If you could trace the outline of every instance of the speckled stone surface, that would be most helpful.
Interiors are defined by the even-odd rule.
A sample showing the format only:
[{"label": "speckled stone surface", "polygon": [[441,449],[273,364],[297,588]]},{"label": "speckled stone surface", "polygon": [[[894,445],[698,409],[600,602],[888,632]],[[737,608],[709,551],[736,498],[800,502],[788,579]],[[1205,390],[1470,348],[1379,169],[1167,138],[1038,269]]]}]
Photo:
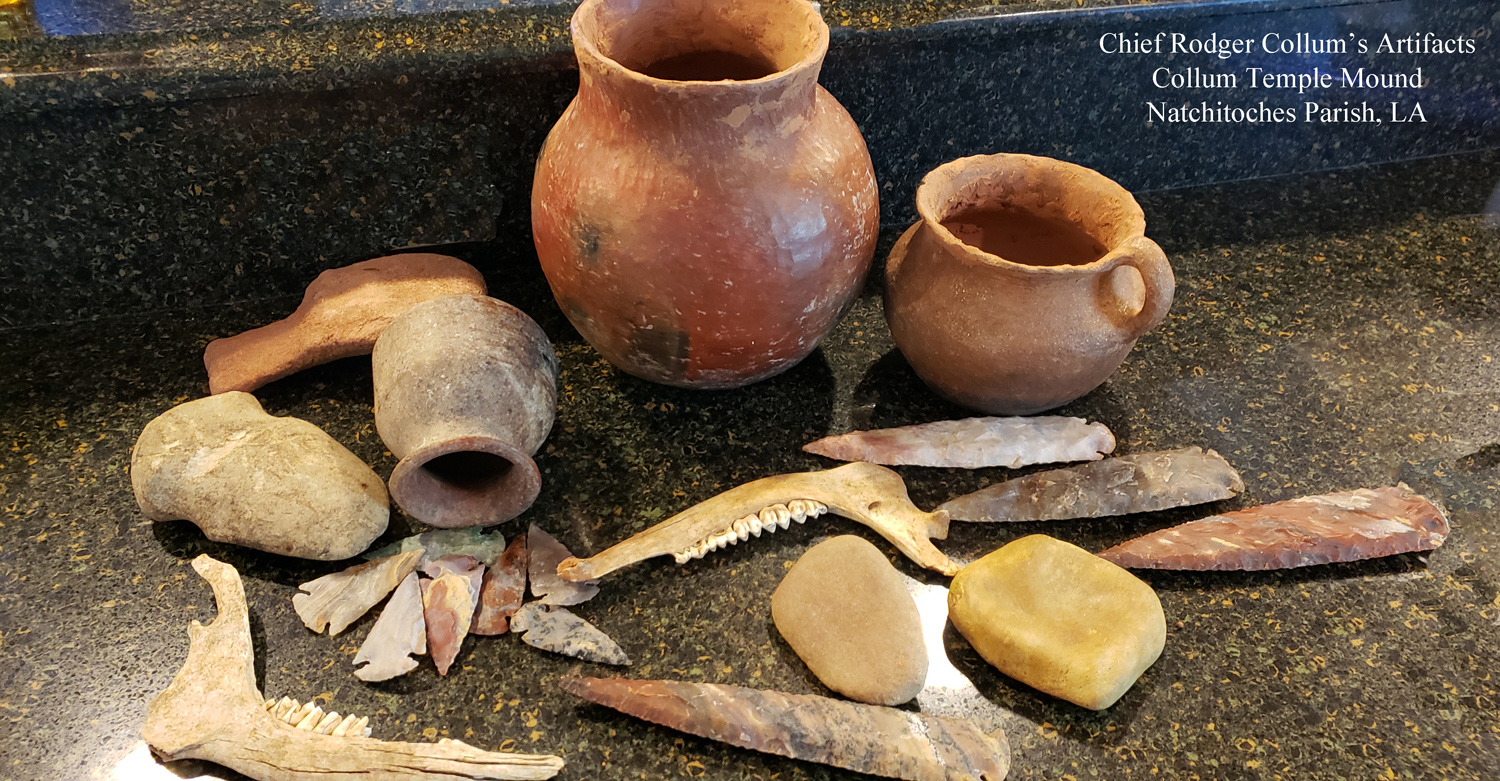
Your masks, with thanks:
[{"label": "speckled stone surface", "polygon": [[[567,31],[570,4],[484,4],[473,8],[433,3],[254,2],[233,16],[224,3],[149,1],[128,22],[153,31],[0,39],[0,270],[0,326],[84,319],[118,311],[204,305],[296,294],[313,273],[408,247],[472,241],[530,244],[528,205],[534,161],[546,133],[576,92],[577,76]],[[1258,36],[1273,31],[1342,37],[1425,32],[1492,42],[1500,1],[1225,0],[1221,2],[1121,4],[1115,0],[1052,0],[986,4],[980,0],[830,0],[823,9],[834,33],[821,81],[858,122],[872,152],[887,229],[912,220],[912,193],[926,171],[957,156],[1004,151],[1049,155],[1095,168],[1134,190],[1160,189],[1500,147],[1500,46],[1485,42],[1470,56],[1260,55],[1225,63],[1211,56],[1135,57],[1100,52],[1101,34]],[[1170,124],[1147,122],[1146,102],[1300,105],[1306,97],[1323,102],[1423,102],[1426,124]],[[1423,68],[1424,87],[1333,91],[1158,89],[1151,82],[1155,67],[1232,70],[1253,65],[1277,71]],[[121,8],[124,0],[71,0],[94,9]]]},{"label": "speckled stone surface", "polygon": [[[945,651],[918,702],[924,710],[998,720],[1014,748],[1013,779],[1484,779],[1500,762],[1500,521],[1500,284],[1497,234],[1476,216],[1500,177],[1500,152],[1385,167],[1141,195],[1149,230],[1173,259],[1179,285],[1175,309],[1104,386],[1061,411],[1110,424],[1124,453],[1191,445],[1215,448],[1245,474],[1246,494],[1221,504],[1118,519],[1007,525],[956,524],[942,549],[964,562],[1037,530],[1093,550],[1207,513],[1312,493],[1405,481],[1451,510],[1453,535],[1433,554],[1269,573],[1142,573],[1164,603],[1169,634],[1163,658],[1109,711],[1091,714],[995,674],[950,626],[937,646]],[[571,764],[563,778],[855,779],[850,775],[690,738],[578,702],[555,685],[581,663],[532,650],[511,636],[470,638],[446,680],[426,660],[410,676],[377,685],[357,681],[350,661],[376,617],[372,613],[336,639],[307,632],[291,609],[296,584],[341,568],[208,543],[189,523],[150,524],[134,505],[125,468],[133,438],[155,414],[207,391],[200,359],[206,341],[273,319],[296,303],[292,296],[241,306],[183,307],[80,324],[0,329],[0,649],[0,778],[162,779],[136,737],[146,705],[186,657],[186,623],[214,616],[210,591],[186,564],[203,551],[232,563],[245,575],[262,690],[371,716],[375,736],[419,740],[450,736],[484,747],[560,753]],[[545,486],[533,510],[499,529],[513,536],[534,521],[586,556],[697,501],[752,478],[830,465],[798,447],[830,432],[931,421],[964,414],[926,391],[893,350],[873,284],[822,349],[786,375],[742,390],[702,394],[649,385],[613,370],[579,339],[553,304],[527,245],[460,247],[487,276],[492,291],[533,315],[556,344],[563,365],[558,422],[538,458]],[[613,636],[636,663],[629,674],[825,693],[773,629],[769,598],[792,561],[821,538],[852,533],[871,539],[914,583],[946,586],[856,523],[829,517],[723,550],[681,568],[662,558],[613,574],[578,614]],[[316,422],[386,476],[394,464],[372,427],[368,361],[350,358],[263,388],[266,409]],[[1011,471],[901,468],[922,508],[1010,476]],[[397,513],[384,543],[416,528]],[[176,773],[221,775],[214,767],[189,765]]]}]

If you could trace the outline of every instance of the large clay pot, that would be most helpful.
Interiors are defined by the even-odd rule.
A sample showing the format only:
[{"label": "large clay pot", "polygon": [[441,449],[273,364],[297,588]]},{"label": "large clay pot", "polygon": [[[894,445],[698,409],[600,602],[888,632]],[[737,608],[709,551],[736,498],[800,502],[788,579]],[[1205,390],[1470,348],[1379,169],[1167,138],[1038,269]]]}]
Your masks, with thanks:
[{"label": "large clay pot", "polygon": [[514,306],[482,295],[450,295],[419,303],[393,320],[376,341],[372,354],[375,423],[382,440],[399,460],[388,482],[391,497],[405,513],[427,524],[445,528],[496,524],[514,517],[529,508],[540,492],[541,475],[531,456],[541,447],[555,419],[558,361],[549,339],[534,321]]},{"label": "large clay pot", "polygon": [[573,16],[572,31],[581,74],[579,93],[550,133],[537,164],[532,205],[534,239],[543,268],[561,309],[585,338],[617,367],[647,380],[693,388],[735,388],[784,371],[809,354],[851,304],[869,268],[878,231],[877,191],[867,148],[849,114],[816,82],[828,44],[828,28],[806,0],[585,0]]},{"label": "large clay pot", "polygon": [[[917,190],[918,221],[898,240],[887,261],[885,310],[893,339],[916,373],[941,396],[991,414],[1024,415],[1060,406],[1097,388],[1120,364],[1140,336],[1163,320],[1173,299],[1175,277],[1161,248],[1144,236],[1144,214],[1128,190],[1093,170],[1051,159],[1014,153],[958,159],[929,172]],[[1048,245],[1028,247],[1027,263],[996,256],[962,240],[948,227],[984,210],[1033,215],[1082,233],[1077,237],[1097,244],[1099,257],[1080,264],[1048,255]]]}]

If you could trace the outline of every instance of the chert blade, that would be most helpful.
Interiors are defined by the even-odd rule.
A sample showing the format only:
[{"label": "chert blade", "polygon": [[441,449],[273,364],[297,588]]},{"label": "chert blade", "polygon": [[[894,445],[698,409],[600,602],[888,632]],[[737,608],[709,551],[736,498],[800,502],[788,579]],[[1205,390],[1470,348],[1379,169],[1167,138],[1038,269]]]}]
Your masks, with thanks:
[{"label": "chert blade", "polygon": [[440,529],[408,537],[364,555],[365,559],[375,559],[415,550],[423,553],[417,566],[423,567],[440,558],[452,555],[470,555],[487,566],[505,549],[505,539],[498,532],[485,534],[482,527],[467,527],[456,529]]},{"label": "chert blade", "polygon": [[1001,781],[1009,771],[1010,748],[1002,730],[987,735],[968,720],[933,716],[891,708],[845,702],[821,696],[791,694],[726,685],[657,680],[570,678],[561,681],[562,688],[574,695],[672,729],[758,751],[908,781]]},{"label": "chert blade", "polygon": [[300,585],[302,592],[293,596],[294,611],[308,628],[319,633],[327,627],[330,636],[336,636],[367,612],[398,585],[416,567],[421,554],[417,551],[394,555],[324,576]]},{"label": "chert blade", "polygon": [[1444,508],[1402,485],[1308,496],[1214,516],[1136,538],[1097,554],[1122,567],[1189,570],[1270,570],[1358,560],[1433,549],[1442,545],[1450,529]]},{"label": "chert blade", "polygon": [[286,722],[298,703],[275,703],[269,709],[255,686],[256,677],[247,602],[240,577],[233,567],[201,554],[191,565],[212,587],[220,615],[210,624],[190,623],[188,657],[168,687],[151,699],[141,733],[153,753],[165,761],[199,759],[215,762],[259,781],[344,777],[421,780],[496,779],[535,781],[555,776],[565,765],[559,757],[482,751],[457,741],[422,744],[370,739],[360,719],[320,729],[322,720],[304,730]]},{"label": "chert blade", "polygon": [[924,513],[910,501],[905,483],[896,471],[870,463],[856,462],[828,470],[778,475],[740,485],[697,504],[587,559],[566,558],[557,568],[558,575],[572,581],[593,579],[654,556],[671,555],[680,564],[748,539],[829,512],[854,520],[879,533],[918,565],[952,576],[960,567],[932,544],[931,539],[945,539],[949,528],[947,512]]},{"label": "chert blade", "polygon": [[525,536],[518,536],[510,544],[495,563],[485,571],[479,603],[470,631],[477,635],[501,635],[508,631],[509,618],[521,607],[524,599],[527,580],[528,553]]},{"label": "chert blade", "polygon": [[552,536],[533,524],[528,531],[528,567],[532,594],[545,604],[563,606],[580,604],[597,595],[599,589],[597,579],[568,580],[558,574],[558,564],[573,557],[571,552]]},{"label": "chert blade", "polygon": [[879,464],[969,468],[1001,466],[1014,468],[1031,464],[1096,460],[1113,451],[1116,441],[1107,426],[1072,417],[1038,416],[1034,417],[982,417],[850,433],[821,439],[803,446],[805,451],[844,461],[860,461]]},{"label": "chert blade", "polygon": [[410,655],[427,653],[423,602],[417,574],[413,572],[408,574],[394,592],[354,659],[356,677],[371,682],[387,680],[407,673],[416,668],[419,663]]},{"label": "chert blade", "polygon": [[429,566],[429,571],[438,573],[433,579],[421,581],[424,620],[433,661],[440,675],[446,675],[469,631],[481,588],[484,566],[475,562],[468,570],[458,569],[465,563],[473,562],[472,557],[446,557]]},{"label": "chert blade", "polygon": [[996,484],[945,503],[939,509],[947,511],[953,520],[981,522],[1017,522],[1101,517],[1153,511],[1221,500],[1237,495],[1245,489],[1240,475],[1216,451],[1194,448],[1127,455],[1076,466],[1040,472]]},{"label": "chert blade", "polygon": [[523,632],[522,641],[533,647],[594,662],[619,666],[629,666],[631,662],[623,650],[606,634],[590,623],[578,617],[565,608],[547,606],[539,602],[531,602],[523,606],[510,620],[510,629],[515,632]]}]

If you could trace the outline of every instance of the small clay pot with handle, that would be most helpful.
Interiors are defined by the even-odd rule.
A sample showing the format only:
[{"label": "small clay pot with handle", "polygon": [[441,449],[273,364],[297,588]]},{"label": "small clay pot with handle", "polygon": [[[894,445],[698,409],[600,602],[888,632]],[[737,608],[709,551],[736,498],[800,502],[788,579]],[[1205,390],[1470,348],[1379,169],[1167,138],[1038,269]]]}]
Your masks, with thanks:
[{"label": "small clay pot with handle", "polygon": [[[1092,169],[1048,158],[1010,153],[957,159],[929,172],[917,190],[918,221],[897,241],[886,266],[885,312],[895,343],[919,376],[938,393],[960,404],[993,414],[1020,415],[1056,408],[1097,388],[1119,366],[1141,335],[1163,321],[1174,295],[1174,274],[1161,248],[1145,236],[1145,216],[1130,192]],[[1100,256],[1080,263],[1047,256],[1045,244],[1021,262],[984,251],[944,226],[985,210],[1003,213],[1021,212],[1071,224],[1097,243]]]}]

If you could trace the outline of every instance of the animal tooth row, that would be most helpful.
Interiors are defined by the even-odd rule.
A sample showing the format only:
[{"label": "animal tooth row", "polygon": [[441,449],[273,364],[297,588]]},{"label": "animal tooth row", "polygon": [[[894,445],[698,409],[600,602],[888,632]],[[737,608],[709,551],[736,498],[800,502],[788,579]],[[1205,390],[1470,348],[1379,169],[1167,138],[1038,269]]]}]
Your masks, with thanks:
[{"label": "animal tooth row", "polygon": [[701,558],[708,553],[748,539],[752,534],[758,538],[762,532],[773,532],[778,528],[787,529],[791,522],[803,523],[807,518],[816,517],[829,511],[827,505],[813,500],[795,499],[785,504],[773,504],[759,511],[735,520],[725,532],[708,538],[673,556],[677,564],[683,564],[691,560]]},{"label": "animal tooth row", "polygon": [[336,712],[326,712],[313,701],[301,704],[289,697],[284,697],[279,700],[267,699],[263,705],[273,717],[296,728],[336,737],[349,736],[369,737],[372,731],[368,724],[370,718],[356,716],[352,714],[342,717]]}]

